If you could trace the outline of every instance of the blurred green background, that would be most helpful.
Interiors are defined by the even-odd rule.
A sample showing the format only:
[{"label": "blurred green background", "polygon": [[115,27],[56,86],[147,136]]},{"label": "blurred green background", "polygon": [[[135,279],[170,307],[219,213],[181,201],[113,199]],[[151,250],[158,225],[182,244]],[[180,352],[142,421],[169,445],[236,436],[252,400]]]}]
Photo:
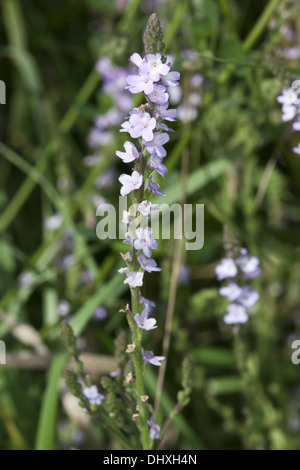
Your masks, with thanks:
[{"label": "blurred green background", "polygon": [[[300,209],[300,158],[290,150],[299,142],[299,135],[291,133],[291,123],[282,123],[278,94],[300,76],[300,56],[288,54],[287,50],[298,46],[300,36],[299,5],[294,1],[224,0],[109,0],[1,0],[0,5],[0,79],[6,83],[6,105],[0,105],[0,321],[0,338],[6,342],[7,364],[0,367],[0,449],[7,449],[110,449],[119,445],[104,431],[89,423],[85,415],[80,414],[64,383],[65,348],[60,336],[60,323],[65,307],[95,380],[114,369],[114,340],[120,332],[127,329],[124,317],[118,312],[129,299],[129,293],[117,271],[121,264],[119,252],[124,250],[121,240],[101,241],[96,236],[96,203],[104,199],[116,205],[120,188],[117,176],[124,170],[115,155],[125,140],[118,126],[110,126],[114,136],[101,149],[101,158],[92,167],[84,163],[84,157],[92,153],[87,140],[95,117],[109,111],[114,97],[103,88],[103,79],[94,66],[98,60],[107,57],[115,66],[129,68],[128,59],[133,52],[142,53],[142,34],[149,15],[154,11],[159,15],[165,33],[166,51],[174,58],[174,69],[181,72],[182,95],[173,107],[184,106],[168,145],[166,182],[158,180],[167,196],[166,202],[180,202],[180,185],[186,175],[187,202],[205,204],[205,240],[203,250],[182,252],[181,263],[184,268],[177,287],[171,345],[160,412],[162,420],[167,418],[176,401],[176,395],[180,387],[182,359],[187,355],[193,360],[194,386],[191,402],[174,422],[164,444],[167,449],[299,449],[300,415],[300,367],[291,362],[291,342],[300,336]],[[221,321],[227,307],[219,295],[213,268],[225,254],[223,243],[223,227],[229,225],[241,244],[261,260],[262,275],[256,286],[261,295],[258,309],[243,330],[238,344],[230,328]],[[145,296],[156,301],[159,327],[146,341],[147,348],[160,351],[177,246],[175,240],[162,240],[155,258],[164,271],[147,279]],[[153,368],[146,375],[146,387],[153,402],[155,397],[157,370]],[[56,229],[46,227],[52,214],[61,214],[62,221]],[[92,318],[97,307],[104,307],[108,315],[101,321]],[[193,118],[186,118],[187,107]]]}]

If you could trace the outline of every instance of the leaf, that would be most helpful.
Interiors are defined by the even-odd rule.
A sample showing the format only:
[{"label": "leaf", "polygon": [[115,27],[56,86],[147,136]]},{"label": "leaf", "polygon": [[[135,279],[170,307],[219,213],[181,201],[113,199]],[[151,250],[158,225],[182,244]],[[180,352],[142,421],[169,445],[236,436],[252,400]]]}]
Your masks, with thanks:
[{"label": "leaf", "polygon": [[54,450],[55,446],[56,422],[57,418],[59,391],[59,382],[66,359],[66,353],[59,353],[54,358],[48,375],[46,387],[43,397],[42,407],[40,412],[35,445],[35,450]]}]

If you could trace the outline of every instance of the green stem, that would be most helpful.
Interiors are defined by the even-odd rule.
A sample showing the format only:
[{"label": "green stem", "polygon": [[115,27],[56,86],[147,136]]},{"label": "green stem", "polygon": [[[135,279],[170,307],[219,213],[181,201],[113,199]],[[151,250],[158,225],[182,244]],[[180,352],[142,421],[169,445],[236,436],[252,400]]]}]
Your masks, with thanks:
[{"label": "green stem", "polygon": [[[139,412],[139,416],[137,424],[141,433],[142,444],[144,450],[151,450],[152,446],[152,442],[150,438],[149,428],[147,422],[148,415],[146,403],[141,400],[141,397],[145,395],[145,390],[143,372],[144,366],[141,349],[142,338],[143,334],[132,318],[130,328],[131,326],[133,344],[135,345],[135,351],[133,355],[133,360],[135,371],[135,382],[137,397],[137,401]],[[132,312],[133,318],[138,313],[140,313],[139,290],[138,288],[131,289],[132,303]]]},{"label": "green stem", "polygon": [[271,0],[268,4],[264,10],[256,23],[248,35],[243,44],[243,46],[246,51],[250,50],[259,38],[263,32],[270,19],[281,0]]}]

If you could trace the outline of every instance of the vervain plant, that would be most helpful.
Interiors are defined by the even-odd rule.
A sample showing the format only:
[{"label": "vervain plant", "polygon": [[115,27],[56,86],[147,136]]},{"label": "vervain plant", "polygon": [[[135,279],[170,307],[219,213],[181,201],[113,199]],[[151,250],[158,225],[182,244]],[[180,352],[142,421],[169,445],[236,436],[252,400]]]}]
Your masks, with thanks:
[{"label": "vervain plant", "polygon": [[150,316],[155,303],[143,297],[141,289],[143,285],[145,272],[151,273],[161,270],[152,257],[152,250],[157,248],[158,242],[152,238],[152,229],[147,225],[152,211],[159,208],[150,201],[151,195],[164,196],[158,184],[152,180],[154,171],[164,177],[167,171],[163,161],[167,154],[164,146],[169,140],[168,132],[172,131],[164,121],[176,121],[177,111],[169,108],[167,87],[177,87],[180,77],[179,72],[171,71],[171,64],[163,54],[164,48],[163,35],[157,15],[153,14],[149,19],[144,36],[144,58],[135,52],[130,58],[130,62],[138,68],[137,74],[127,76],[127,89],[132,93],[144,93],[146,103],[134,108],[129,117],[122,125],[121,132],[128,132],[133,139],[139,139],[136,147],[130,140],[124,143],[125,152],[116,151],[117,156],[125,163],[134,163],[132,175],[122,174],[118,179],[122,183],[121,195],[126,196],[130,193],[132,204],[129,211],[123,211],[123,221],[128,227],[124,242],[130,246],[130,250],[122,256],[127,265],[118,271],[126,276],[124,283],[129,285],[131,293],[131,307],[129,303],[124,310],[131,333],[131,343],[127,345],[126,352],[131,356],[127,365],[124,356],[125,349],[124,336],[117,338],[117,360],[120,368],[108,377],[102,378],[101,384],[106,394],[100,393],[97,386],[92,384],[91,378],[84,375],[73,333],[68,324],[64,322],[63,333],[70,353],[77,364],[77,373],[68,371],[66,375],[67,383],[71,390],[80,400],[83,408],[114,433],[127,449],[138,446],[135,431],[131,428],[134,422],[139,432],[139,439],[143,449],[152,449],[154,441],[162,439],[162,434],[175,414],[189,401],[191,368],[187,359],[184,364],[183,389],[178,396],[178,403],[169,417],[163,430],[153,417],[149,397],[146,393],[144,381],[144,373],[147,365],[159,366],[165,358],[143,348],[143,333],[157,328],[156,320]]}]

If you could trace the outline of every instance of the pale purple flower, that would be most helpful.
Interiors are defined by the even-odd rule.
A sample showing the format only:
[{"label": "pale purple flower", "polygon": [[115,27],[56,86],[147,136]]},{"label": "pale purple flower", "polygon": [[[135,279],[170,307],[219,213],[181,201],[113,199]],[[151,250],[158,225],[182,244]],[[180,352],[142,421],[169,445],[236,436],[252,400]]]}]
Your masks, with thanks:
[{"label": "pale purple flower", "polygon": [[89,401],[91,405],[101,405],[102,401],[106,398],[101,393],[100,394],[96,385],[92,385],[91,387],[87,387],[83,389],[83,393],[84,395]]},{"label": "pale purple flower", "polygon": [[220,281],[227,278],[232,278],[236,276],[238,272],[238,270],[232,258],[225,258],[221,260],[221,264],[217,265],[215,269],[215,272],[217,276],[217,279]]},{"label": "pale purple flower", "polygon": [[130,233],[128,232],[126,232],[125,235],[124,243],[127,244],[131,245],[133,244],[133,240]]},{"label": "pale purple flower", "polygon": [[160,196],[166,196],[166,194],[161,192],[159,184],[152,181],[152,176],[149,176],[148,181],[148,185],[147,189],[155,194],[155,195]]},{"label": "pale purple flower", "polygon": [[179,274],[179,284],[183,286],[185,286],[189,284],[191,279],[191,277],[190,279],[191,271],[190,266],[186,265],[182,265],[184,266],[181,266]]},{"label": "pale purple flower", "polygon": [[143,278],[144,274],[143,272],[139,272],[131,271],[129,272],[128,272],[127,276],[124,282],[124,284],[128,284],[131,288],[141,287],[143,284]]},{"label": "pale purple flower", "polygon": [[160,80],[161,76],[165,76],[169,73],[170,69],[170,66],[162,62],[160,53],[156,53],[158,54],[147,54],[145,58],[145,62],[140,64],[140,68],[142,71],[147,73],[150,78],[153,82],[156,82]]},{"label": "pale purple flower", "polygon": [[141,347],[142,355],[144,360],[147,364],[151,364],[157,366],[161,366],[161,361],[165,359],[165,357],[161,356],[155,356],[152,351],[147,351],[142,348]]},{"label": "pale purple flower", "polygon": [[169,141],[169,135],[165,133],[155,132],[154,135],[153,139],[149,142],[143,141],[144,145],[146,145],[147,151],[152,154],[156,153],[158,157],[162,157],[161,158],[165,157],[167,153],[164,147],[162,146],[165,144]]},{"label": "pale purple flower", "polygon": [[142,296],[140,292],[139,294],[139,297],[140,303],[144,304],[144,310],[148,313],[146,314],[150,314],[151,310],[156,306],[155,302],[149,300]]},{"label": "pale purple flower", "polygon": [[157,129],[161,129],[167,132],[175,132],[175,131],[167,126],[163,121],[159,120],[157,123]]},{"label": "pale purple flower", "polygon": [[196,74],[191,77],[191,84],[194,88],[198,88],[202,86],[204,81],[204,79],[202,75],[200,74]]},{"label": "pale purple flower", "polygon": [[234,282],[230,282],[229,285],[221,288],[219,290],[220,295],[225,297],[231,302],[236,300],[240,297],[242,293],[242,289],[235,283]]},{"label": "pale purple flower", "polygon": [[111,108],[104,114],[97,116],[94,122],[95,122],[95,126],[99,128],[100,129],[102,129],[118,125],[120,124],[124,116],[122,112],[116,108]]},{"label": "pale purple flower", "polygon": [[178,117],[183,123],[191,122],[196,119],[198,115],[198,111],[196,107],[190,104],[188,105],[183,105],[178,107]]},{"label": "pale purple flower", "polygon": [[137,238],[134,242],[134,248],[137,250],[143,250],[143,252],[147,257],[151,257],[151,250],[153,249],[157,249],[158,243],[157,241],[152,238],[152,229],[148,227],[144,228],[140,227],[135,231]]},{"label": "pale purple flower", "polygon": [[130,124],[130,129],[127,125],[127,130],[130,134],[132,138],[137,138],[142,137],[147,143],[153,139],[153,131],[156,126],[156,119],[150,116],[150,114],[146,112],[139,114],[133,114],[130,116],[129,123],[123,123],[126,124]]},{"label": "pale purple flower", "polygon": [[83,164],[88,167],[92,167],[98,165],[103,159],[103,155],[99,153],[97,153],[97,154],[85,156],[83,160]]},{"label": "pale purple flower", "polygon": [[56,213],[46,219],[45,223],[45,227],[50,231],[56,231],[61,225],[63,221],[63,217],[60,213]]},{"label": "pale purple flower", "polygon": [[166,103],[168,101],[169,97],[168,93],[166,93],[166,89],[165,86],[159,85],[154,84],[153,90],[149,93],[146,93],[148,96],[151,102],[156,103],[154,104],[162,105]]},{"label": "pale purple flower", "polygon": [[62,317],[65,317],[70,311],[70,307],[71,309],[70,303],[66,300],[62,300],[58,303],[57,310],[57,314]]},{"label": "pale purple flower", "polygon": [[170,103],[174,104],[179,104],[180,100],[181,102],[183,91],[182,93],[182,88],[179,86],[175,87],[172,87],[168,88],[169,97]]},{"label": "pale purple flower", "polygon": [[154,153],[151,157],[149,164],[149,166],[155,170],[164,178],[167,171],[168,171],[166,166],[162,163],[162,159],[155,154]]},{"label": "pale purple flower", "polygon": [[105,146],[110,144],[113,142],[114,136],[112,132],[105,131],[97,128],[93,128],[90,133],[88,137],[88,145],[92,148],[94,148],[100,146]]},{"label": "pale purple flower", "polygon": [[146,257],[143,252],[142,252],[138,258],[138,261],[141,267],[146,271],[150,273],[156,271],[161,271],[161,268],[157,267],[157,263],[153,259],[149,258]]},{"label": "pale purple flower", "polygon": [[145,310],[140,314],[136,314],[134,318],[139,328],[146,330],[151,330],[157,328],[156,321],[156,319],[152,318],[148,318],[148,314],[146,310]]},{"label": "pale purple flower", "polygon": [[120,132],[126,132],[130,133],[131,129],[133,128],[132,124],[128,121],[125,121],[125,122],[121,124],[122,129],[120,129]]},{"label": "pale purple flower", "polygon": [[286,122],[292,120],[297,114],[297,109],[295,105],[283,105],[282,110],[283,113],[282,118],[283,122]]},{"label": "pale purple flower", "polygon": [[300,58],[300,47],[298,46],[293,46],[291,47],[286,47],[283,52],[284,57],[291,60],[296,60]]},{"label": "pale purple flower", "polygon": [[33,273],[29,271],[22,272],[19,278],[19,282],[22,287],[30,287],[34,282],[35,278]]},{"label": "pale purple flower", "polygon": [[293,152],[300,155],[300,143],[295,147],[293,147]]},{"label": "pale purple flower", "polygon": [[127,79],[128,86],[125,88],[128,89],[132,94],[143,92],[148,95],[152,92],[154,88],[154,84],[147,73],[142,72],[138,75],[129,75]]},{"label": "pale purple flower", "polygon": [[283,89],[282,94],[277,97],[277,101],[283,105],[292,105],[300,103],[295,92],[293,88],[289,88],[289,89],[284,90]]},{"label": "pale purple flower", "polygon": [[143,215],[145,216],[149,216],[151,211],[151,210],[155,210],[159,209],[159,206],[156,204],[152,204],[152,202],[150,201],[145,200],[141,202],[138,207],[138,211]]},{"label": "pale purple flower", "polygon": [[241,293],[237,300],[242,305],[247,309],[251,309],[257,302],[259,298],[259,294],[257,291],[253,290],[249,286],[245,285],[241,290]]},{"label": "pale purple flower", "polygon": [[68,268],[72,266],[75,262],[75,258],[73,254],[69,254],[65,256],[61,259],[61,264],[64,268]]},{"label": "pale purple flower", "polygon": [[161,434],[161,430],[160,426],[156,423],[152,417],[147,422],[149,426],[150,432],[150,437],[152,440],[156,440],[156,439],[160,440],[162,438]]},{"label": "pale purple flower", "polygon": [[177,114],[177,110],[175,109],[168,109],[168,104],[166,103],[163,105],[161,105],[157,107],[157,115],[163,119],[170,121],[176,121]]},{"label": "pale purple flower", "polygon": [[176,71],[170,71],[166,76],[162,77],[162,81],[164,85],[171,87],[175,87],[179,85],[180,75],[180,73]]},{"label": "pale purple flower", "polygon": [[122,372],[120,368],[117,369],[113,371],[109,374],[110,376],[110,377],[114,378],[119,376],[121,373]]},{"label": "pale purple flower", "polygon": [[242,305],[234,304],[230,304],[227,308],[227,315],[224,316],[224,322],[227,324],[243,324],[247,322],[248,321],[248,317],[247,313],[245,309]]},{"label": "pale purple flower", "polygon": [[107,316],[107,311],[104,307],[100,306],[95,311],[92,318],[97,321],[101,321],[105,319]]},{"label": "pale purple flower", "polygon": [[247,254],[247,256],[240,258],[238,261],[242,271],[249,278],[253,278],[258,277],[261,271],[259,267],[259,260],[257,257],[253,256],[248,256]]},{"label": "pale purple flower", "polygon": [[143,180],[143,176],[138,173],[140,172],[134,171],[133,172],[131,176],[129,175],[123,174],[119,177],[119,181],[122,183],[121,194],[122,196],[126,196],[128,194],[132,191],[140,188],[142,184]]},{"label": "pale purple flower", "polygon": [[114,183],[116,176],[116,169],[111,167],[112,168],[108,168],[96,179],[95,183],[95,187],[100,189],[107,188],[112,187],[110,186]]},{"label": "pale purple flower", "polygon": [[130,62],[138,67],[139,67],[144,63],[144,59],[137,53],[135,53],[131,55],[129,61],[130,59]]},{"label": "pale purple flower", "polygon": [[138,159],[139,157],[139,153],[135,146],[135,145],[128,141],[127,140],[124,144],[124,146],[125,152],[117,151],[116,150],[116,155],[123,160],[124,163],[128,163]]},{"label": "pale purple flower", "polygon": [[298,131],[300,131],[300,118],[298,115],[298,120],[296,121],[292,124],[293,130]]}]

